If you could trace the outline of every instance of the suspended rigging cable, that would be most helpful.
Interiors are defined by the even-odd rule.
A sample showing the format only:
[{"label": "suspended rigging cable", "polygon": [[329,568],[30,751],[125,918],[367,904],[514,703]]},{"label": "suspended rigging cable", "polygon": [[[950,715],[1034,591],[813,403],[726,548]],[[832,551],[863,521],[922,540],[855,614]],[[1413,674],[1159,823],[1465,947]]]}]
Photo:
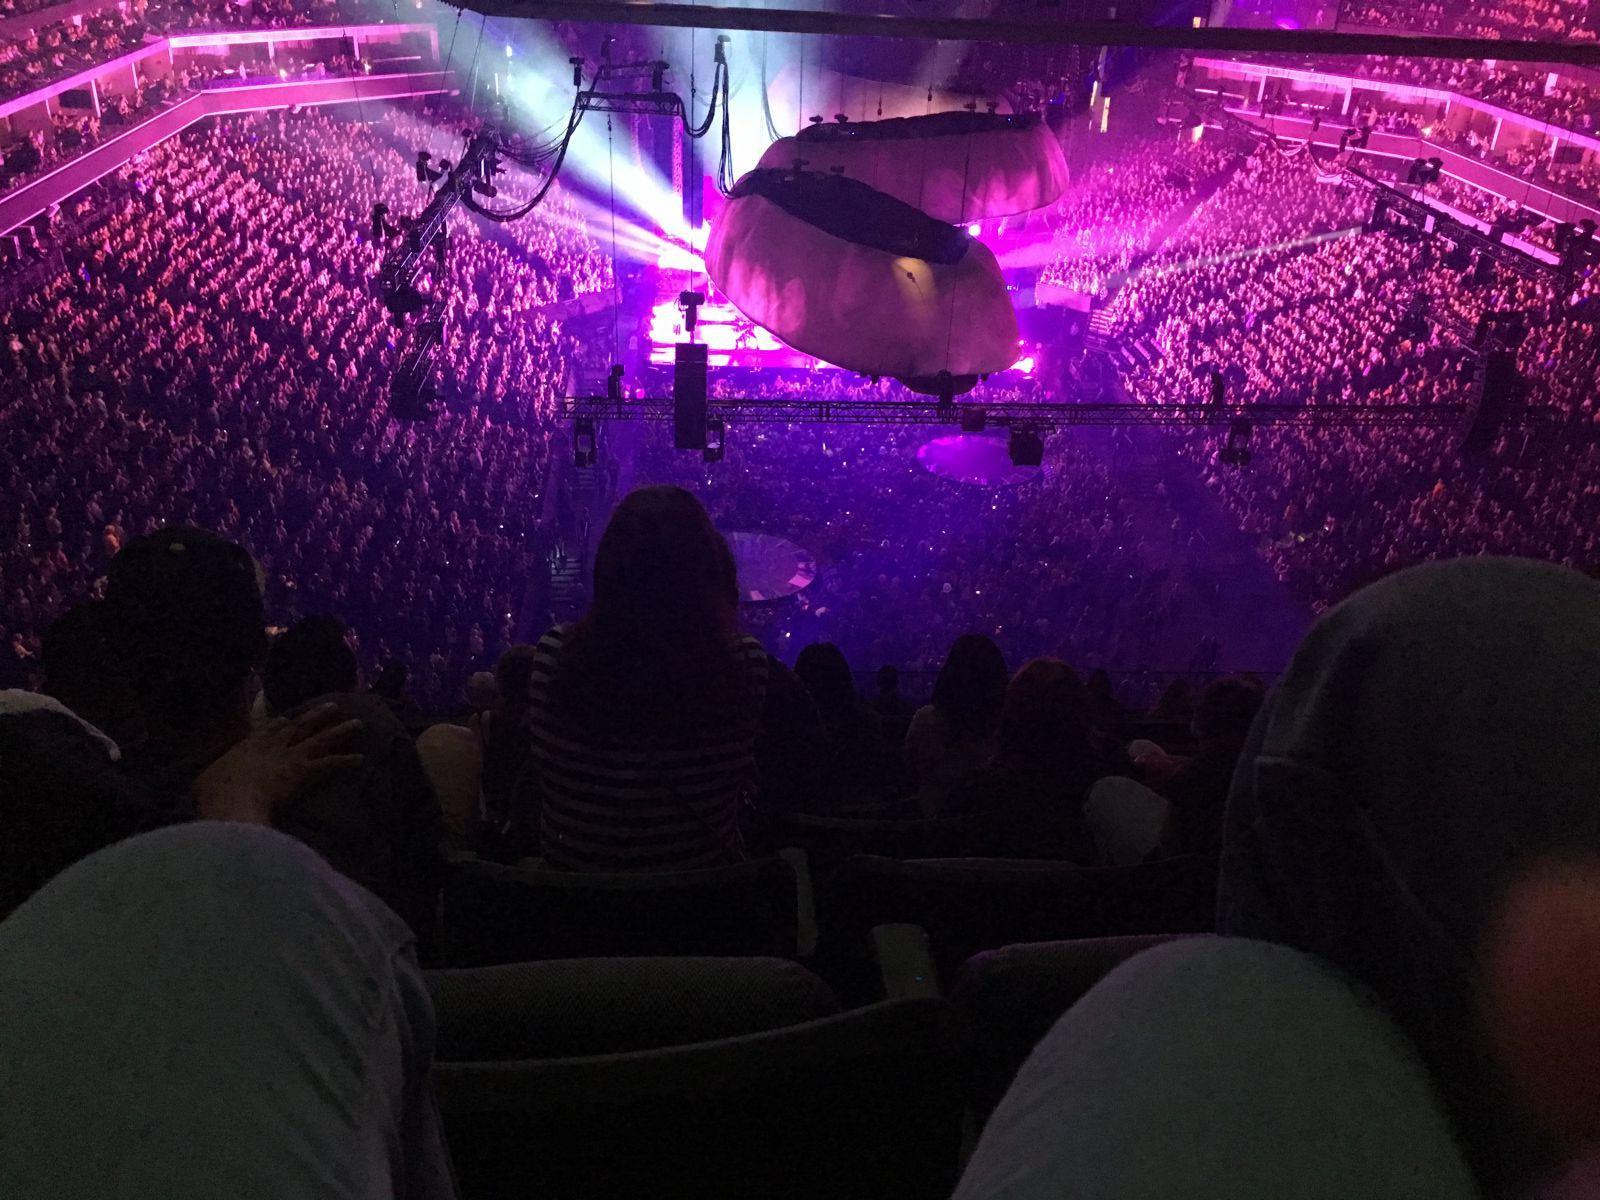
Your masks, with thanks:
[{"label": "suspended rigging cable", "polygon": [[620,362],[620,281],[617,266],[617,237],[615,183],[612,129],[612,120],[608,114],[607,121],[608,175],[609,193],[611,246],[611,261],[613,280],[613,362]]}]

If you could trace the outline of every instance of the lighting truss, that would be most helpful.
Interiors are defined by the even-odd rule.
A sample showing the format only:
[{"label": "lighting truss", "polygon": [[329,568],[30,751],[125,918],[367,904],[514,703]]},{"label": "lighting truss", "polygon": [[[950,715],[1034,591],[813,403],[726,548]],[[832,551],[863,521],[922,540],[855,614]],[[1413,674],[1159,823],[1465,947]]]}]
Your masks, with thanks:
[{"label": "lighting truss", "polygon": [[[1240,419],[1259,426],[1335,427],[1370,426],[1447,427],[1463,421],[1469,413],[1469,405],[1429,404],[1252,405],[1195,403],[1149,405],[1132,403],[967,402],[944,407],[931,397],[925,401],[881,400],[808,400],[788,398],[709,397],[707,413],[730,424],[960,425],[963,413],[982,414],[987,425],[1045,430],[1078,426],[1134,426],[1225,427]],[[673,401],[669,396],[619,400],[603,396],[571,396],[562,398],[558,415],[565,419],[668,422],[673,419]]]},{"label": "lighting truss", "polygon": [[[720,112],[721,155],[717,180],[725,193],[732,185],[727,37],[719,35],[713,44],[714,71],[707,109],[699,126],[680,96],[663,88],[669,64],[660,60],[612,64],[607,52],[588,88],[583,87],[583,60],[573,58],[575,99],[562,136],[544,146],[529,148],[489,127],[471,134],[455,166],[426,175],[426,155],[417,163],[418,181],[439,182],[422,212],[396,226],[378,271],[377,292],[398,324],[411,317],[420,317],[407,341],[391,390],[391,413],[406,420],[429,416],[437,389],[437,360],[445,342],[445,321],[450,285],[447,267],[447,225],[450,214],[460,205],[489,220],[502,223],[520,220],[540,204],[560,174],[577,129],[588,111],[674,117],[691,140],[706,137]],[[502,172],[502,156],[529,168],[544,168],[544,179],[530,198],[507,209],[485,205],[478,197],[499,195],[493,179]],[[419,285],[428,257],[433,256],[440,276],[426,294]],[[374,209],[374,238],[385,237],[385,223]],[[650,90],[641,92],[633,81],[647,79]],[[619,83],[626,91],[605,90]]]}]

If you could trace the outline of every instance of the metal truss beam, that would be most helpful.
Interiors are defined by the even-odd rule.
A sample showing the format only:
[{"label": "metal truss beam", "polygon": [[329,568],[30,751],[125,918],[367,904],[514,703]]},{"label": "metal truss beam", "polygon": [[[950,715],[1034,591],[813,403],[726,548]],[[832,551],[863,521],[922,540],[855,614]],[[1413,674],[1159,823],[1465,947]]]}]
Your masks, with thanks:
[{"label": "metal truss beam", "polygon": [[[966,402],[943,412],[935,401],[818,400],[712,397],[707,402],[708,415],[735,424],[774,423],[803,424],[958,425],[962,412],[982,412],[988,425],[1046,430],[1076,426],[1149,426],[1226,427],[1241,419],[1256,425],[1317,427],[1362,426],[1449,427],[1464,421],[1469,409],[1464,405],[1252,405],[1089,403]],[[652,397],[619,401],[602,396],[570,396],[561,400],[559,416],[568,419],[670,421],[674,408],[671,398]]]},{"label": "metal truss beam", "polygon": [[1600,45],[1569,40],[1545,42],[1310,30],[1166,27],[1106,20],[1038,22],[892,14],[827,12],[727,5],[630,2],[626,0],[461,0],[460,6],[491,16],[592,23],[905,39],[1001,43],[1005,44],[1141,46],[1214,52],[1257,51],[1318,55],[1335,54],[1411,55],[1449,59],[1481,59],[1600,66]]},{"label": "metal truss beam", "polygon": [[677,116],[682,110],[682,101],[674,94],[630,93],[584,93],[578,102],[583,111],[647,115],[652,116]]}]

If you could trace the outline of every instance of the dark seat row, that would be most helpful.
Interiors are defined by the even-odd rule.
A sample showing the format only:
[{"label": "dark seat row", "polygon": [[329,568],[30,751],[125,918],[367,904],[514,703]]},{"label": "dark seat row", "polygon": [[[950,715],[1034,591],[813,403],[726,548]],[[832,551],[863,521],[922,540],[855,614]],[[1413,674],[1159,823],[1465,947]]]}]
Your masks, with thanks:
[{"label": "dark seat row", "polygon": [[986,1117],[1038,1037],[1111,967],[1161,938],[1016,946],[974,959],[961,974],[951,999],[895,999],[841,1013],[828,987],[793,962],[769,959],[596,959],[429,972],[439,1023],[437,1087],[447,1138],[466,1199],[535,1195],[594,1198],[614,1196],[944,1198],[957,1178],[964,1116]]},{"label": "dark seat row", "polygon": [[[578,874],[468,860],[454,864],[443,894],[440,936],[431,959],[434,965],[464,967],[560,958],[661,955],[768,956],[805,959],[853,1003],[883,995],[873,963],[872,930],[883,925],[910,925],[925,930],[936,978],[949,981],[963,961],[981,951],[1021,942],[1203,931],[1211,926],[1215,883],[1211,866],[1200,860],[1176,859],[1130,867],[1080,868],[1067,863],[1000,859],[903,860],[857,855],[826,869],[813,869],[807,855],[791,855],[710,870],[659,874]],[[812,948],[813,903],[819,942]]]}]

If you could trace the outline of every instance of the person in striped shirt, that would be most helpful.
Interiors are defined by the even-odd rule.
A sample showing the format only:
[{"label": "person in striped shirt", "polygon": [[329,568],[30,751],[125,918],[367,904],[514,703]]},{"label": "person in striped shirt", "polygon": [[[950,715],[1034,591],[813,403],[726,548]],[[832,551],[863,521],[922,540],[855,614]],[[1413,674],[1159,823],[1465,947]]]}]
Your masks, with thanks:
[{"label": "person in striped shirt", "polygon": [[737,632],[738,591],[734,558],[699,501],[683,489],[661,486],[636,489],[618,506],[595,553],[593,605],[581,622],[551,629],[536,646],[530,686],[533,786],[522,789],[537,811],[522,818],[539,830],[539,850],[547,866],[575,870],[671,870],[709,868],[745,858],[740,816],[753,801],[759,783],[758,752],[775,666],[757,641]]}]

